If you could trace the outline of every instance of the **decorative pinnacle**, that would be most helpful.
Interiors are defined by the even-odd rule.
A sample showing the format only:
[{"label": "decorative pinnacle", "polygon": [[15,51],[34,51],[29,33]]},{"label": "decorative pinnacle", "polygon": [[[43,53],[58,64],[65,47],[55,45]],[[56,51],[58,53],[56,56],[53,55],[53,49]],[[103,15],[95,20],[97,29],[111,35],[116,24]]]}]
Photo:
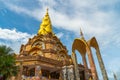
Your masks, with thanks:
[{"label": "decorative pinnacle", "polygon": [[46,12],[47,16],[48,14],[49,9],[47,7]]},{"label": "decorative pinnacle", "polygon": [[84,38],[84,37],[81,27],[80,30],[80,34],[82,38],[83,40]]},{"label": "decorative pinnacle", "polygon": [[47,7],[47,13],[49,9]]},{"label": "decorative pinnacle", "polygon": [[80,35],[83,37],[82,29],[80,27]]}]

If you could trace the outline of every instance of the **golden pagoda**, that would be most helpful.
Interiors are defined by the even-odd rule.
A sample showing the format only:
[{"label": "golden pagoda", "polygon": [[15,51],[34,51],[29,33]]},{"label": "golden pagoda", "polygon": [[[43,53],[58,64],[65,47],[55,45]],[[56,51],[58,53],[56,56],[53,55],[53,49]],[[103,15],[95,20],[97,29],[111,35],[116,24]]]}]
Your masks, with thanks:
[{"label": "golden pagoda", "polygon": [[[57,37],[52,30],[52,26],[48,11],[48,8],[47,11],[45,15],[42,20],[42,22],[38,31],[37,36],[36,34],[33,38],[29,38],[28,42],[24,45],[22,43],[20,50],[20,52],[18,56],[16,56],[16,66],[20,66],[20,70],[16,80],[21,80],[25,78],[25,79],[33,77],[39,77],[40,79],[41,80],[90,80],[95,79],[93,80],[98,80],[98,78],[95,66],[94,61],[92,57],[92,53],[90,49],[90,45],[91,47],[93,42],[94,45],[94,41],[92,40],[88,41],[88,42],[84,39],[82,31],[81,30],[81,34],[82,38],[78,38],[74,40],[72,47],[72,54],[68,56],[68,52],[66,48],[62,43],[58,37],[57,39]],[[83,64],[78,64],[77,61],[75,50],[78,50],[82,56]],[[88,56],[90,63],[91,68],[88,68],[86,60],[86,56],[88,52]],[[96,49],[96,46],[95,47]]]},{"label": "golden pagoda", "polygon": [[45,35],[50,33],[54,33],[52,31],[52,27],[50,18],[48,12],[48,8],[46,14],[44,17],[40,26],[40,29],[38,31],[38,35]]}]

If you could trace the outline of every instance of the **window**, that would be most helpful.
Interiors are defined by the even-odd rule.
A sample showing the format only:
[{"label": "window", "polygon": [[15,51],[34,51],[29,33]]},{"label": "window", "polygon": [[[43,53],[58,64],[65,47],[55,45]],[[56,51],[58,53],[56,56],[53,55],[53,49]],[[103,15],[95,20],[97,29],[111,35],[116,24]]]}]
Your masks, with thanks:
[{"label": "window", "polygon": [[42,43],[42,49],[45,49],[45,45],[42,41],[41,45]]}]

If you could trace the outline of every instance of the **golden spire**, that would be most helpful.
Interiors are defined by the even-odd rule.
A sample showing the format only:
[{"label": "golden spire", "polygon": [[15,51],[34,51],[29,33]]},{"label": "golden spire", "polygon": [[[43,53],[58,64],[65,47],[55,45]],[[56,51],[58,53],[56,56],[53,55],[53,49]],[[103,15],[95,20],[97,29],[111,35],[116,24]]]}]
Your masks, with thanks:
[{"label": "golden spire", "polygon": [[40,29],[38,31],[38,35],[45,35],[50,33],[54,33],[52,31],[52,27],[50,18],[48,12],[48,7],[45,15],[42,20],[42,22],[40,26]]},{"label": "golden spire", "polygon": [[80,34],[82,39],[84,39],[84,37],[81,27],[80,29]]}]

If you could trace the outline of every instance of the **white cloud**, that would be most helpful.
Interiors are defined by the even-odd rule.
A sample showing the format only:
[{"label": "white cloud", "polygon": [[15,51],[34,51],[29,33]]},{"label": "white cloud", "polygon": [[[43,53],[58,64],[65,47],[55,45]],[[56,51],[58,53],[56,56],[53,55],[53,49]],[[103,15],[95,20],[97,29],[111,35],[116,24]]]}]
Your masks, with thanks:
[{"label": "white cloud", "polygon": [[[109,66],[111,66],[107,68],[111,70],[111,71],[116,73],[120,71],[119,70],[120,68],[120,64],[118,64],[119,58],[119,57],[114,58],[116,59],[111,59],[113,60],[109,62],[108,65]],[[117,64],[117,67],[119,67],[119,68],[117,68],[116,67]]]},{"label": "white cloud", "polygon": [[11,30],[9,29],[4,29],[0,28],[0,39],[13,40],[13,41],[25,39],[27,37],[29,37],[32,36],[26,33],[18,32],[17,33],[16,29]]},{"label": "white cloud", "polygon": [[[52,7],[56,6],[56,2],[53,0],[37,0],[39,1],[39,5],[46,6],[47,8],[47,4],[48,5]],[[42,4],[41,5],[41,3],[42,3]]]},{"label": "white cloud", "polygon": [[61,31],[60,33],[58,33],[55,35],[59,38],[60,38],[64,35]]},{"label": "white cloud", "polygon": [[[118,73],[119,75],[120,65],[119,63],[118,65],[119,57],[117,57],[114,59],[113,57],[112,61],[108,62],[107,68],[108,72],[109,79],[110,78],[114,78],[113,74],[115,73],[118,79],[119,77]],[[117,64],[117,69],[116,67]]]},{"label": "white cloud", "polygon": [[[19,5],[14,4],[4,1],[3,1],[9,9],[16,12],[21,15],[21,14],[25,14],[38,20],[41,21],[45,13],[46,7],[47,6],[50,8],[49,13],[51,18],[52,24],[53,26],[57,28],[61,28],[67,30],[72,31],[76,34],[79,34],[80,27],[82,27],[83,32],[85,33],[85,37],[88,39],[93,36],[96,36],[100,45],[101,50],[102,49],[105,47],[112,47],[111,44],[112,44],[120,46],[120,37],[119,39],[120,34],[119,29],[120,31],[120,26],[119,28],[120,23],[120,19],[117,18],[120,18],[116,15],[118,14],[112,9],[116,6],[114,5],[120,1],[118,0],[102,0],[98,2],[99,1],[93,0],[48,0],[38,0],[40,5],[43,7],[39,8],[35,8],[34,10],[30,10],[25,7],[17,6]],[[114,62],[118,62],[116,60],[113,62],[111,62],[116,65],[115,66],[114,68],[118,69],[119,66],[116,67],[117,64],[115,63]],[[57,36],[61,37],[64,35],[61,33]],[[105,7],[110,8],[107,10],[105,10]],[[112,76],[111,72],[110,74],[109,72],[109,76]],[[111,64],[106,67],[112,66]],[[108,64],[107,61],[106,64]],[[110,70],[109,68],[108,70]]]},{"label": "white cloud", "polygon": [[19,53],[19,51],[21,44],[25,44],[27,42],[28,38],[32,37],[34,36],[30,34],[17,31],[15,30],[17,29],[11,29],[13,30],[8,29],[4,29],[0,28],[0,44],[6,45],[11,47],[16,53]]},{"label": "white cloud", "polygon": [[[99,2],[99,3],[94,0],[92,1],[87,0],[85,1],[81,1],[77,0],[73,1],[74,0],[69,1],[70,4],[66,4],[64,1],[64,4],[61,0],[60,3],[63,3],[66,7],[70,6],[73,6],[73,9],[70,10],[74,12],[72,13],[74,14],[70,15],[66,13],[63,13],[69,10],[66,8],[64,9],[61,7],[63,10],[61,13],[59,10],[61,8],[55,9],[53,8],[57,5],[60,6],[60,4],[56,1],[51,0],[48,2],[45,0],[46,1],[38,0],[40,3],[44,4],[41,9],[36,9],[32,10],[26,9],[28,8],[18,6],[11,3],[11,4],[4,1],[4,2],[8,7],[10,9],[20,14],[23,13],[30,16],[35,18],[36,19],[41,21],[46,9],[45,9],[47,4],[50,8],[49,12],[50,14],[51,19],[53,26],[57,27],[58,28],[62,28],[67,30],[72,31],[78,34],[81,26],[83,30],[84,30],[86,34],[91,36],[95,35],[93,36],[98,36],[98,38],[105,34],[108,34],[107,36],[111,36],[115,34],[112,34],[114,32],[113,25],[110,24],[112,23],[110,23],[114,16],[113,12],[110,11],[106,12],[99,10],[100,5],[106,4],[102,2],[103,1]],[[106,1],[106,3],[110,3],[108,4],[109,6],[112,2]],[[80,9],[74,9],[74,7],[78,7]],[[113,0],[113,4],[117,2],[118,1],[114,1]],[[82,7],[84,10],[85,11],[81,11]],[[88,8],[92,8],[93,9],[88,9]],[[95,7],[92,6],[94,5]],[[112,33],[110,34],[108,33]]]}]

